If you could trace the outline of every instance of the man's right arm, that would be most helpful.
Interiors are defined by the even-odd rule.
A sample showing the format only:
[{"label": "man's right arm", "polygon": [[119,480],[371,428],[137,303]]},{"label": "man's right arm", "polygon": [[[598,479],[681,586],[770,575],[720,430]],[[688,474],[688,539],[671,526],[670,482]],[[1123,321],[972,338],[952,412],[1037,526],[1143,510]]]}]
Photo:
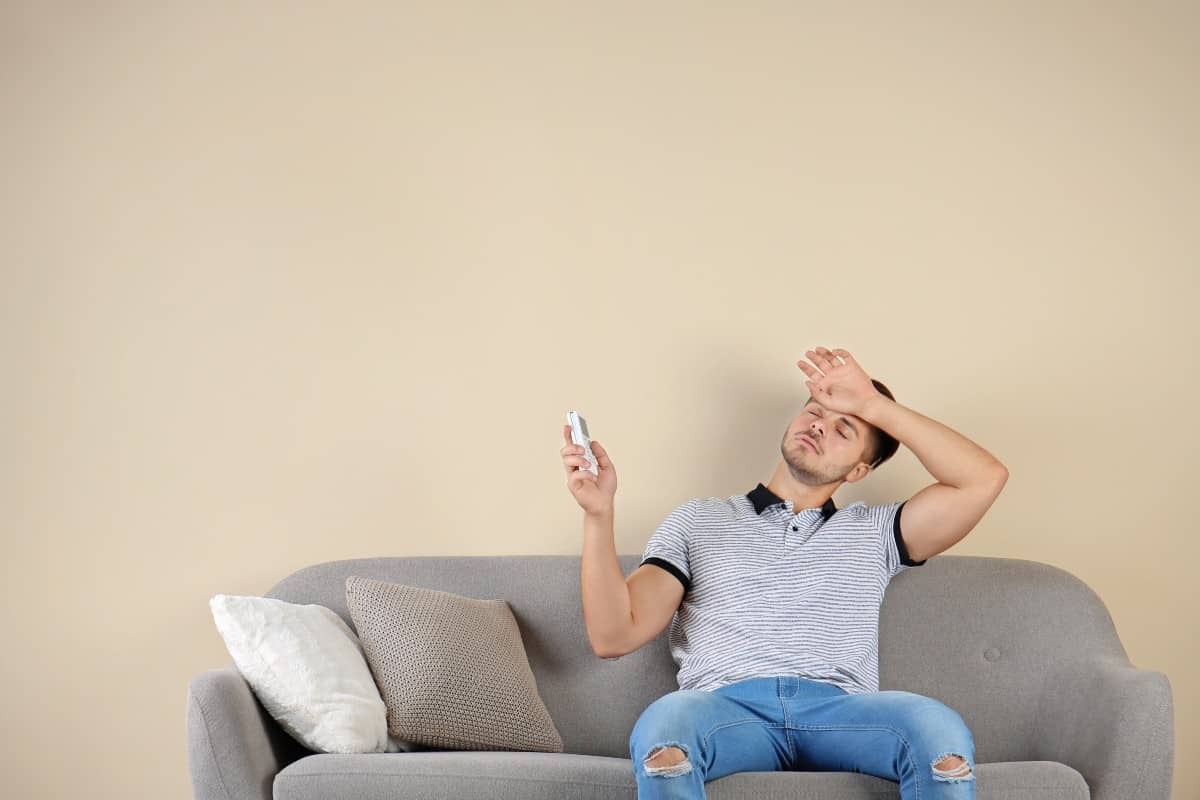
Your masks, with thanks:
[{"label": "man's right arm", "polygon": [[600,515],[584,514],[584,541],[581,570],[583,610],[589,639],[595,654],[603,658],[615,658],[634,651],[659,635],[671,620],[682,601],[685,588],[673,574],[653,564],[643,564],[626,580],[621,571],[616,553],[614,537],[614,518],[612,512]]}]

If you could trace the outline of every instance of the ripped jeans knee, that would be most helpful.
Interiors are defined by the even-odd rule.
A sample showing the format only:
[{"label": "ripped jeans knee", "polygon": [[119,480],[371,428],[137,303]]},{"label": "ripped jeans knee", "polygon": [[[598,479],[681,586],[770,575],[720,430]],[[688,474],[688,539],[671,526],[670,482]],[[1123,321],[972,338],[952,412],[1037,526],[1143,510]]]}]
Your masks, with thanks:
[{"label": "ripped jeans knee", "polygon": [[941,754],[932,760],[931,765],[934,780],[950,782],[973,780],[974,777],[970,762],[961,754],[950,752]]},{"label": "ripped jeans knee", "polygon": [[[665,742],[652,748],[643,761],[643,767],[647,775],[663,777],[675,777],[687,774],[692,770],[692,765],[689,759],[687,746],[679,742]],[[668,752],[667,748],[675,748],[682,752],[682,757],[675,753]],[[654,765],[650,764],[651,760],[657,761]]]}]

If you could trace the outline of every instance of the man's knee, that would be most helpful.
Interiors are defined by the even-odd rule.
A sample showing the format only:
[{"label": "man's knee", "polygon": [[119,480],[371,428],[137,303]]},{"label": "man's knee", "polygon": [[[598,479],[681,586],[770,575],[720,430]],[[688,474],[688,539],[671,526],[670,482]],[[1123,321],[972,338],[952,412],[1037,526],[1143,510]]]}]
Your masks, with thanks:
[{"label": "man's knee", "polygon": [[684,752],[678,747],[671,746],[667,747],[661,747],[651,752],[645,763],[651,766],[668,766],[680,763],[686,759]]},{"label": "man's knee", "polygon": [[668,745],[664,745],[651,750],[644,762],[647,774],[677,775],[686,773],[692,769],[685,752],[679,747]]},{"label": "man's knee", "polygon": [[933,764],[934,774],[935,779],[952,781],[970,779],[972,775],[969,763],[962,757],[956,754],[949,754]]}]

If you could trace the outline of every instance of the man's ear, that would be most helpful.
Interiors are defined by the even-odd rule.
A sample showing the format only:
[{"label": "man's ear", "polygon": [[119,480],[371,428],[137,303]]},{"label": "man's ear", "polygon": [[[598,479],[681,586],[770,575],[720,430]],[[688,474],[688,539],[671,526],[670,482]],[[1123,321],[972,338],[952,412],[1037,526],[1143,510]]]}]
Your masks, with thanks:
[{"label": "man's ear", "polygon": [[[865,478],[869,475],[871,470],[869,465],[865,462],[859,461],[843,480],[850,483],[856,482]],[[855,473],[860,473],[855,477]]]}]

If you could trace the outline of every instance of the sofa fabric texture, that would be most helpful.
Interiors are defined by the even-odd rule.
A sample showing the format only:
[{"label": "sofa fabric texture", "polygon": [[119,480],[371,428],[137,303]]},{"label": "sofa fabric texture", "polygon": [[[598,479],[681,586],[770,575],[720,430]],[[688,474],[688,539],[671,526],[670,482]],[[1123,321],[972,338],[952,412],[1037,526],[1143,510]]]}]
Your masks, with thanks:
[{"label": "sofa fabric texture", "polygon": [[[198,673],[187,694],[187,751],[195,797],[199,800],[298,800],[302,798],[623,798],[637,800],[629,741],[635,722],[651,702],[679,687],[665,632],[638,650],[618,658],[598,658],[591,649],[582,614],[579,555],[393,557],[343,560],[311,565],[285,577],[264,595],[296,603],[320,603],[352,624],[345,588],[347,577],[358,576],[478,598],[504,598],[512,611],[540,697],[563,740],[563,752],[430,749],[411,752],[359,754],[312,754],[279,729],[232,664]],[[1174,723],[1171,687],[1165,673],[1131,664],[1102,600],[1082,581],[1059,567],[1027,560],[942,554],[890,581],[880,610],[879,665],[880,689],[909,691],[939,699],[960,713],[976,741],[976,786],[978,798],[1072,798],[1169,800],[1174,759]],[[711,798],[898,798],[898,784],[871,775],[836,772],[740,772],[707,783],[706,792]],[[640,553],[617,557],[625,576],[639,567]]]}]

